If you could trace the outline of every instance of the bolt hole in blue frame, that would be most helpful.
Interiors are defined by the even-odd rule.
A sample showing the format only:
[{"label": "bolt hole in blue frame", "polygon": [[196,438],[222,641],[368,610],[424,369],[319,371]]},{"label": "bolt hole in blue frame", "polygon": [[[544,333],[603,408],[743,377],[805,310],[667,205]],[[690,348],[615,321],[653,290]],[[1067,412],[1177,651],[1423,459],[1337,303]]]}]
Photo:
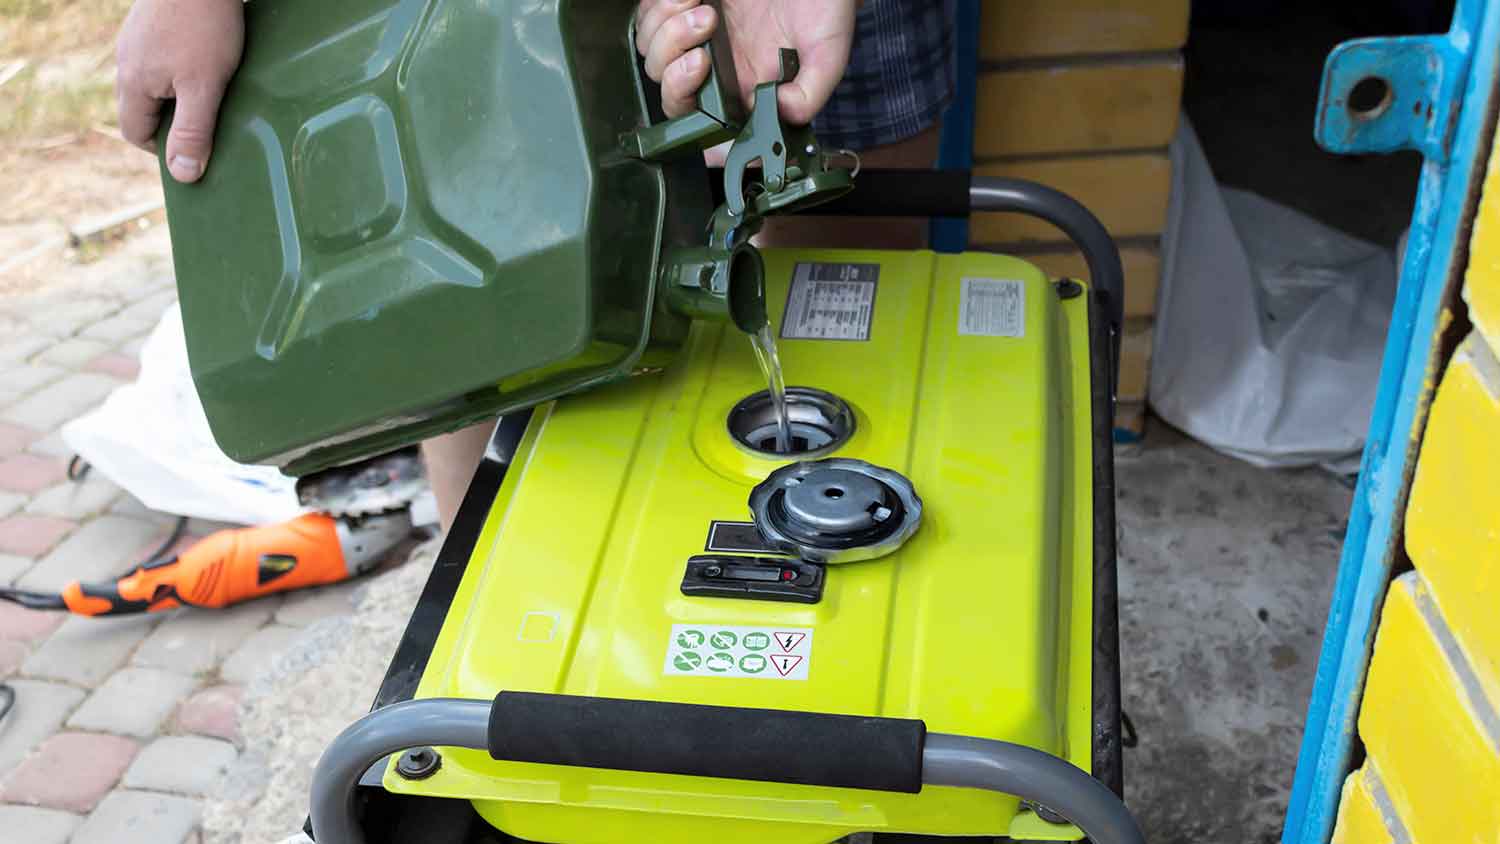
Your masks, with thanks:
[{"label": "bolt hole in blue frame", "polygon": [[[1467,262],[1467,238],[1493,135],[1500,33],[1500,0],[1459,0],[1447,34],[1354,40],[1336,47],[1325,65],[1316,132],[1318,143],[1330,152],[1362,154],[1414,150],[1425,156],[1373,411],[1330,608],[1282,840],[1283,844],[1323,844],[1331,839],[1342,783],[1352,767],[1357,713],[1380,607],[1395,563],[1403,558],[1401,528],[1417,449],[1442,361],[1443,308],[1455,299]],[[1385,82],[1385,90],[1373,106],[1367,98],[1370,78]]]}]

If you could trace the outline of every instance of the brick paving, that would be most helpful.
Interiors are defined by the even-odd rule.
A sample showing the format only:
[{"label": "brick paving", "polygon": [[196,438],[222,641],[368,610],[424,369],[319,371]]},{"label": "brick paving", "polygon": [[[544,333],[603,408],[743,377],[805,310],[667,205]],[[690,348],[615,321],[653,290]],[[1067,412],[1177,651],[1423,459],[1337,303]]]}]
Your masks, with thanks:
[{"label": "brick paving", "polygon": [[22,557],[37,557],[50,551],[59,541],[76,527],[76,523],[68,520],[52,517],[25,515],[15,515],[0,520],[0,552]]},{"label": "brick paving", "polygon": [[0,518],[4,518],[13,514],[19,510],[28,502],[28,497],[17,493],[0,490]]},{"label": "brick paving", "polygon": [[0,459],[0,488],[24,494],[34,494],[65,479],[66,475],[66,462],[55,458],[23,453]]},{"label": "brick paving", "polygon": [[48,636],[60,626],[66,617],[61,614],[30,609],[9,602],[0,602],[0,640],[17,641],[23,643],[31,642]]},{"label": "brick paving", "polygon": [[14,840],[35,844],[65,844],[81,822],[81,817],[72,813],[19,805],[0,805],[0,828],[14,836]]},{"label": "brick paving", "polygon": [[182,703],[177,712],[175,722],[176,730],[187,734],[220,738],[230,741],[239,741],[239,736],[237,711],[242,694],[242,687],[230,685],[221,685],[201,691]]},{"label": "brick paving", "polygon": [[31,755],[22,762],[0,788],[0,799],[8,803],[37,806],[81,813],[90,811],[111,791],[139,750],[138,744],[130,739],[104,734],[65,732],[50,737]]},{"label": "brick paving", "polygon": [[[0,601],[0,679],[15,690],[18,703],[0,724],[0,840],[48,844],[198,844],[201,807],[241,748],[237,713],[242,687],[276,652],[317,619],[350,611],[348,587],[256,602],[223,611],[179,610],[157,616],[93,619],[33,611]],[[119,251],[36,293],[0,296],[0,509],[0,584],[52,590],[74,579],[108,579],[127,572],[166,537],[175,517],[152,512],[107,479],[92,474],[78,484],[64,478],[69,451],[57,430],[137,374],[142,341],[174,298],[165,226],[127,240]],[[191,535],[201,536],[220,526],[193,521]]]},{"label": "brick paving", "polygon": [[123,778],[123,784],[127,787],[201,796],[208,796],[219,784],[238,755],[234,745],[226,741],[197,737],[163,737],[157,739],[139,754]]},{"label": "brick paving", "polygon": [[37,432],[15,425],[0,423],[0,457],[5,457],[20,452],[27,446],[41,437]]}]

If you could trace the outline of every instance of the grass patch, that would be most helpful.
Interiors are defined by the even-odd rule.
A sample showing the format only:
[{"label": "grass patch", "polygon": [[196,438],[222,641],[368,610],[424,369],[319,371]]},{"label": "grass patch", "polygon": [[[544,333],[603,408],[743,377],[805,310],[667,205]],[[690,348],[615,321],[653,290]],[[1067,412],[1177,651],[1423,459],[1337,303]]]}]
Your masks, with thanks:
[{"label": "grass patch", "polygon": [[24,143],[87,130],[91,125],[114,120],[113,67],[113,46],[120,25],[130,7],[131,0],[0,0],[0,63],[24,59],[26,67],[0,87],[0,143]]},{"label": "grass patch", "polygon": [[10,17],[35,20],[47,19],[55,12],[56,0],[0,0],[0,17]]},{"label": "grass patch", "polygon": [[11,140],[22,139],[38,139],[85,131],[93,125],[114,121],[114,83],[107,79],[92,78],[45,86],[38,84],[36,68],[29,67],[0,89],[0,138]]}]

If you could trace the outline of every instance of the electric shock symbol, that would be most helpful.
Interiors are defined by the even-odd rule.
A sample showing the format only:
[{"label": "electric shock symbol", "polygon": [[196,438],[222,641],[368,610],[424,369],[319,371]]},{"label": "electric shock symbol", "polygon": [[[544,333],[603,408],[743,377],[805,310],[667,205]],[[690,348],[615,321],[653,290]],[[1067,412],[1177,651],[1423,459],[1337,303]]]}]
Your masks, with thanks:
[{"label": "electric shock symbol", "polygon": [[789,653],[795,650],[798,645],[806,638],[806,634],[802,632],[776,632],[774,635],[780,650],[785,653]]},{"label": "electric shock symbol", "polygon": [[803,660],[803,656],[783,654],[778,654],[770,657],[772,663],[782,677],[788,676]]}]

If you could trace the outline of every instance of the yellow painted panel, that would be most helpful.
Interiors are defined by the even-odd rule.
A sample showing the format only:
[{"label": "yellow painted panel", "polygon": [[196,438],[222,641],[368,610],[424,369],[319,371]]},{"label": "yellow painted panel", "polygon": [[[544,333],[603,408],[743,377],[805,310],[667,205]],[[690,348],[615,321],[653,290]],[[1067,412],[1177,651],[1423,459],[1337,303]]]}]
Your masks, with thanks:
[{"label": "yellow painted panel", "polygon": [[1331,844],[1392,844],[1394,838],[1384,821],[1366,778],[1367,768],[1362,767],[1347,777],[1344,784]]},{"label": "yellow painted panel", "polygon": [[1382,781],[1400,820],[1415,842],[1442,844],[1493,844],[1500,836],[1500,753],[1480,722],[1480,716],[1419,603],[1428,599],[1418,574],[1410,572],[1393,582],[1383,610],[1357,726],[1367,751],[1379,767]]},{"label": "yellow painted panel", "polygon": [[1071,63],[984,72],[978,78],[974,154],[978,158],[1148,148],[1168,145],[1177,124],[1181,98],[1183,69],[1181,57],[1172,55],[1110,63]]},{"label": "yellow painted panel", "polygon": [[1500,351],[1500,143],[1496,144],[1491,158],[1471,241],[1469,264],[1466,277],[1465,297],[1470,307],[1470,317],[1494,350]]},{"label": "yellow painted panel", "polygon": [[1066,55],[1150,51],[1175,49],[1185,44],[1189,15],[1189,0],[1034,0],[990,0],[981,6],[980,47],[982,59],[991,61]]},{"label": "yellow painted panel", "polygon": [[1406,546],[1491,701],[1500,704],[1500,434],[1500,368],[1477,335],[1471,335],[1460,347],[1444,376],[1432,409],[1416,471],[1407,517]]},{"label": "yellow painted panel", "polygon": [[[1124,311],[1126,317],[1148,317],[1154,314],[1161,269],[1160,251],[1154,246],[1122,246],[1120,252],[1125,278],[1125,296]],[[1018,256],[1035,265],[1053,279],[1070,278],[1088,282],[1089,278],[1086,263],[1081,253],[1076,250],[1032,253]]]},{"label": "yellow painted panel", "polygon": [[1153,338],[1153,321],[1149,318],[1126,319],[1121,338],[1118,395],[1119,401],[1143,401],[1147,395]]},{"label": "yellow painted panel", "polygon": [[[1030,179],[1067,193],[1091,209],[1115,238],[1161,234],[1165,224],[1171,181],[1171,163],[1164,151],[1160,153],[1146,153],[1037,159],[1019,159],[977,165],[975,170],[978,175]],[[1067,240],[1060,231],[1046,222],[1015,214],[975,214],[971,219],[971,243],[978,245],[1029,243],[1063,243]]]},{"label": "yellow painted panel", "polygon": [[1138,400],[1127,402],[1123,401],[1116,404],[1114,418],[1114,430],[1128,432],[1137,436],[1143,435],[1147,414],[1147,410],[1145,401]]}]

